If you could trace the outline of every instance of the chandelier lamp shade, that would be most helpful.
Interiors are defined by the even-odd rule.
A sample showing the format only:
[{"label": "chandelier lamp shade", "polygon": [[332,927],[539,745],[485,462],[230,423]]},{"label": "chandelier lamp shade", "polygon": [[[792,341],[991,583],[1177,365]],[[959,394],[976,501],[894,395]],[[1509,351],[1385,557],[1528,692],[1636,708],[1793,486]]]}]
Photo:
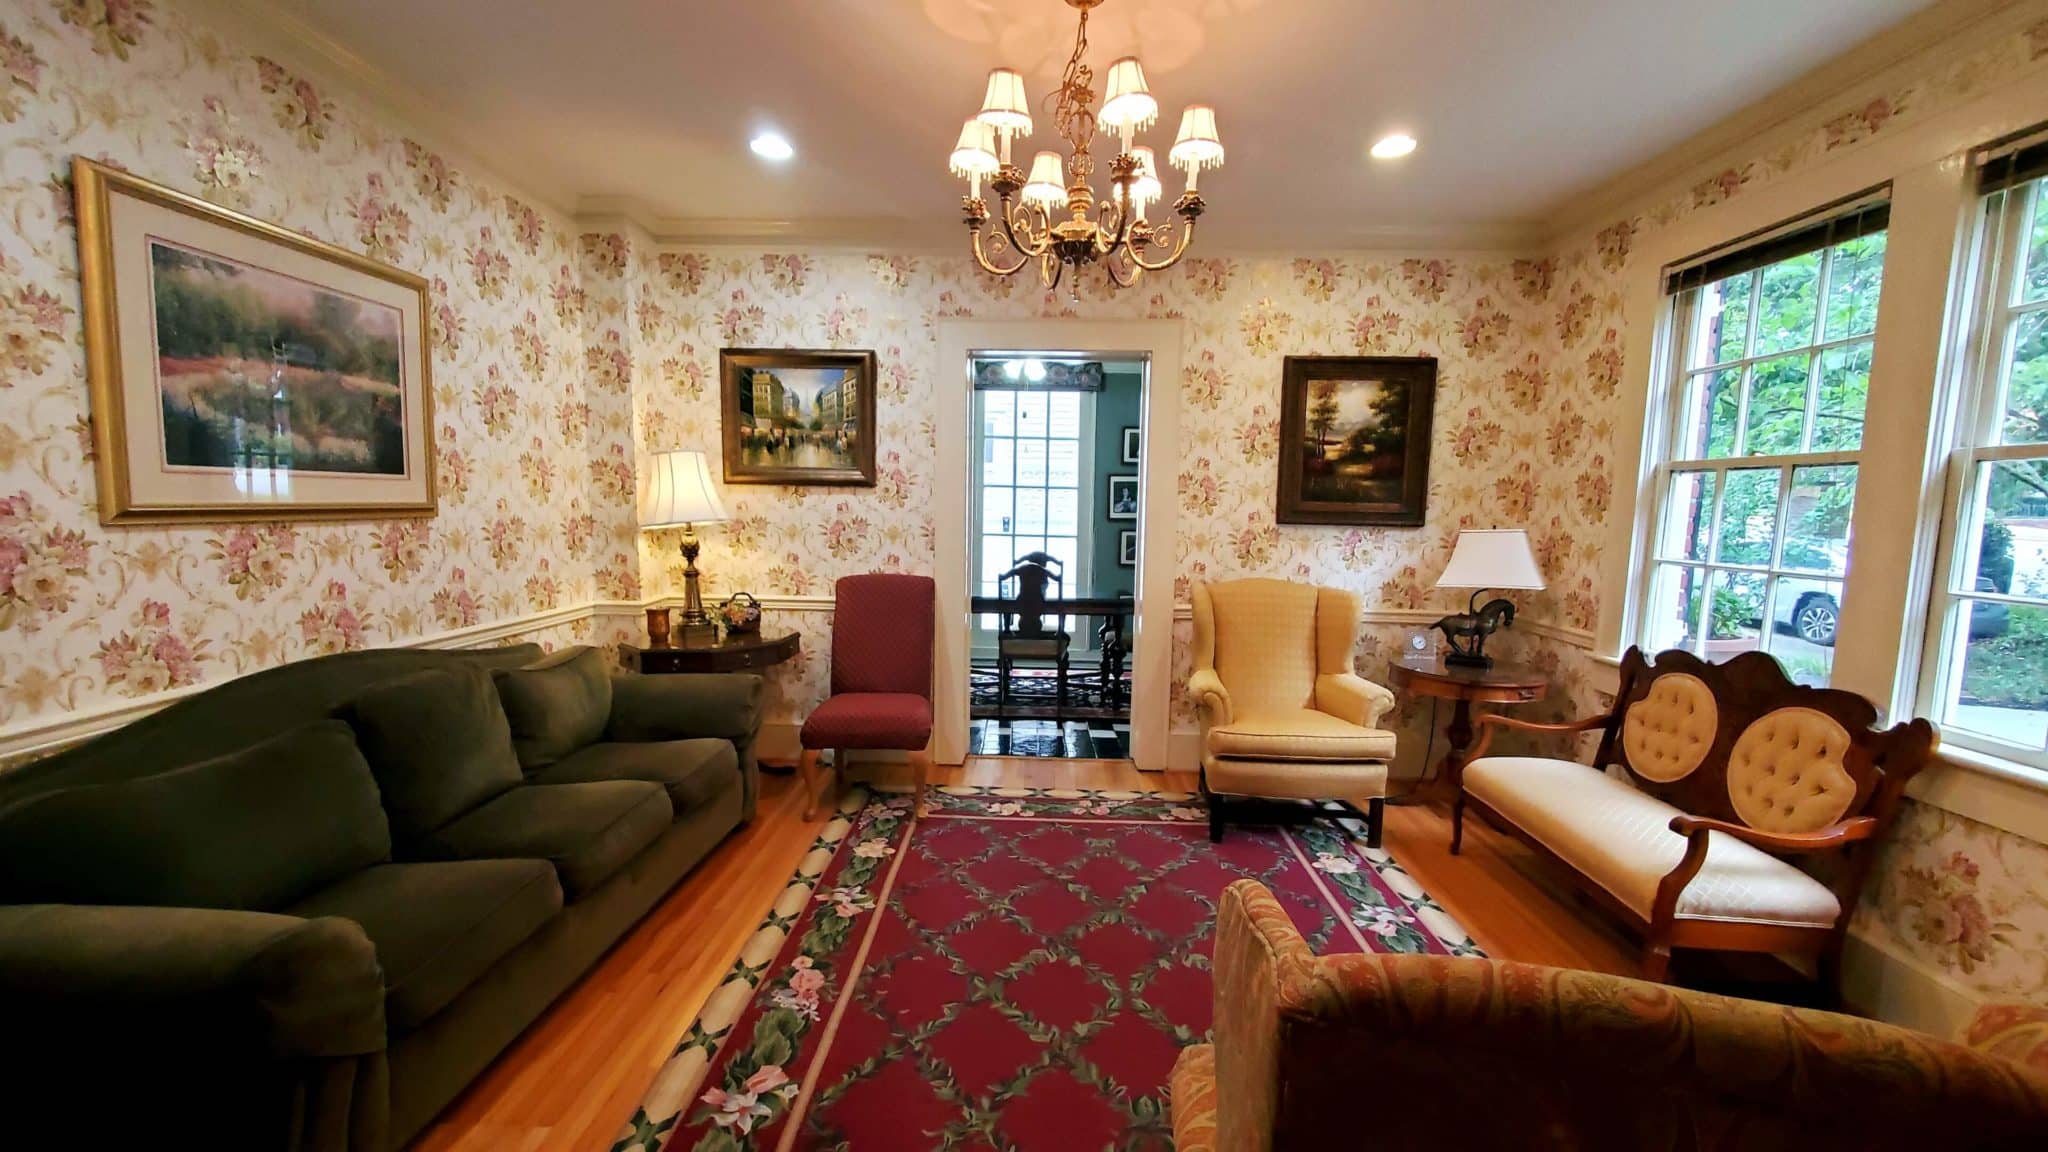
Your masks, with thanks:
[{"label": "chandelier lamp shade", "polygon": [[[1206,202],[1197,190],[1200,171],[1221,166],[1225,157],[1212,107],[1188,105],[1166,160],[1186,173],[1186,189],[1171,207],[1173,219],[1149,222],[1146,209],[1166,195],[1153,148],[1136,144],[1136,134],[1156,125],[1161,112],[1137,57],[1120,58],[1109,65],[1098,107],[1094,70],[1086,63],[1088,14],[1107,0],[1064,0],[1080,13],[1074,48],[1051,102],[1053,127],[1068,151],[1037,150],[1027,173],[1013,159],[1013,148],[1033,133],[1031,105],[1021,73],[1002,67],[990,72],[980,111],[964,124],[949,165],[953,174],[968,181],[968,192],[961,202],[977,266],[993,275],[1010,276],[1035,263],[1048,290],[1086,266],[1101,262],[1117,287],[1130,287],[1146,272],[1168,269],[1185,255]],[[1096,162],[1092,154],[1098,130],[1114,137],[1114,158],[1109,162],[1107,199],[1098,200],[1092,181]],[[983,184],[996,195],[993,207],[983,196]]]}]

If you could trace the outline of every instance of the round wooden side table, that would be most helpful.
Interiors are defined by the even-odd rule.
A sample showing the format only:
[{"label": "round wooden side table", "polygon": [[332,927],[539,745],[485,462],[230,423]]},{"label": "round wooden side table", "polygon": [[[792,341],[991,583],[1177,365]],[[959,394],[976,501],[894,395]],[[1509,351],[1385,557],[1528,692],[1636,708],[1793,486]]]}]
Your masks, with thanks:
[{"label": "round wooden side table", "polygon": [[[1408,657],[1390,663],[1392,686],[1400,692],[1453,701],[1453,712],[1446,733],[1450,746],[1439,766],[1439,778],[1447,782],[1455,794],[1466,750],[1470,748],[1475,734],[1472,719],[1473,704],[1503,705],[1536,702],[1548,694],[1549,682],[1543,674],[1527,666],[1498,662],[1486,668],[1447,664],[1439,657]],[[1417,785],[1418,791],[1427,785],[1427,775]]]}]

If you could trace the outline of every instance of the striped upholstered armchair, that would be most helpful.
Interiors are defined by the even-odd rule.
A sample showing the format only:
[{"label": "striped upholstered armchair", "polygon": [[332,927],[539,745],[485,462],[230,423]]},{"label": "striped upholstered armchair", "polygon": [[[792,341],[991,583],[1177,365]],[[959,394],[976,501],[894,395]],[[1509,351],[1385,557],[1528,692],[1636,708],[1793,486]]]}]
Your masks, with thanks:
[{"label": "striped upholstered armchair", "polygon": [[2039,1147],[2048,1122],[2043,1012],[2024,1008],[1988,1010],[1968,1036],[1974,1048],[1860,1018],[1728,998],[1603,974],[1475,958],[1409,955],[1313,956],[1282,906],[1258,883],[1244,879],[1224,890],[1214,952],[1214,1043],[1184,1049],[1172,1077],[1172,1119],[1177,1152],[1302,1152],[1335,1148],[1612,1149],[2002,1149]]}]

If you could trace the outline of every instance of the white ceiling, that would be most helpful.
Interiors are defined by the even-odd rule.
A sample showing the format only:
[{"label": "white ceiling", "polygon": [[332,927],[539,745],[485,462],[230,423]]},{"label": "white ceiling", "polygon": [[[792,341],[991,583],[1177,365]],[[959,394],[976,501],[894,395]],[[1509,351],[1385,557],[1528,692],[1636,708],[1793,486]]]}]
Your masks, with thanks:
[{"label": "white ceiling", "polygon": [[[1925,6],[1926,0],[1110,0],[1092,17],[1090,59],[1100,76],[1117,55],[1139,53],[1164,111],[1151,139],[1163,154],[1183,103],[1215,105],[1230,163],[1202,180],[1212,208],[1202,227],[1213,244],[1239,248],[1353,247],[1418,235],[1512,233],[1613,175],[1648,160]],[[629,204],[687,234],[828,234],[861,240],[950,239],[962,186],[945,169],[960,122],[978,107],[985,71],[1004,64],[1024,69],[1034,102],[1043,99],[1071,46],[1074,13],[1060,0],[271,0],[457,123],[474,153],[585,206]],[[747,139],[771,125],[795,142],[797,159],[779,167],[753,157]],[[1367,158],[1370,142],[1396,128],[1419,137],[1421,150],[1392,165]],[[1038,116],[1038,146],[1051,147],[1050,114]]]}]

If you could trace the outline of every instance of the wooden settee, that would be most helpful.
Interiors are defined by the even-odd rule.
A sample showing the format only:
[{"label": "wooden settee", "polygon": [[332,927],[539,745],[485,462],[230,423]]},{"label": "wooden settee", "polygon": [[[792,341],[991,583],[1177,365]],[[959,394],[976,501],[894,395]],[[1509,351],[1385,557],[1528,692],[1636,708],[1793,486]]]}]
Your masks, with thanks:
[{"label": "wooden settee", "polygon": [[[1645,977],[1664,980],[1674,947],[1814,955],[1827,988],[1837,988],[1841,944],[1879,839],[1897,816],[1906,783],[1931,760],[1938,733],[1924,718],[1877,730],[1875,706],[1852,692],[1795,685],[1770,656],[1754,651],[1717,665],[1677,650],[1650,659],[1633,647],[1623,659],[1615,707],[1606,715],[1560,724],[1487,715],[1472,755],[1458,773],[1451,851],[1458,852],[1468,807],[1569,869],[1579,886],[1643,937]],[[1488,743],[1501,730],[1601,734],[1591,766],[1541,756],[1487,756]]]}]

